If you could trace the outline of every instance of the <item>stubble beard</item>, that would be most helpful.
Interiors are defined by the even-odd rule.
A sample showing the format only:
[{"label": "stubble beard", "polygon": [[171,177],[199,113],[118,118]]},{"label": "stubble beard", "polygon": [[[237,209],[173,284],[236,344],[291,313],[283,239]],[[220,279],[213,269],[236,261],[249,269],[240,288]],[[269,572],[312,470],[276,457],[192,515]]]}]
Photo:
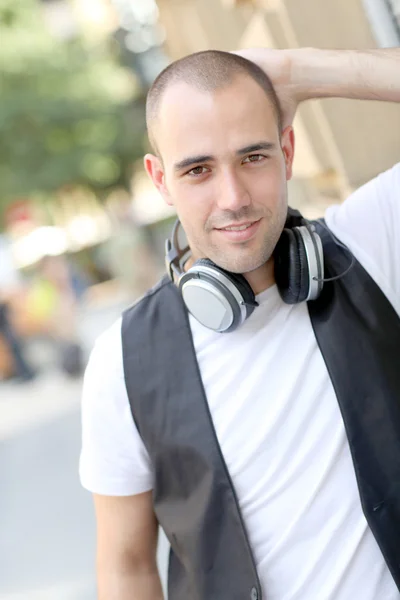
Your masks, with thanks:
[{"label": "stubble beard", "polygon": [[235,249],[234,245],[229,249],[219,247],[215,244],[210,244],[207,256],[211,260],[218,266],[230,272],[237,274],[244,274],[252,272],[264,265],[271,259],[276,245],[279,239],[285,224],[287,212],[287,204],[275,215],[270,214],[264,217],[268,222],[268,226],[262,239],[258,241],[256,247],[254,244],[254,239],[238,244]]},{"label": "stubble beard", "polygon": [[269,236],[264,241],[260,248],[255,250],[251,248],[251,243],[243,243],[231,252],[214,247],[210,247],[209,258],[217,265],[227,271],[238,274],[248,273],[257,269],[268,262],[272,255],[275,245]]}]

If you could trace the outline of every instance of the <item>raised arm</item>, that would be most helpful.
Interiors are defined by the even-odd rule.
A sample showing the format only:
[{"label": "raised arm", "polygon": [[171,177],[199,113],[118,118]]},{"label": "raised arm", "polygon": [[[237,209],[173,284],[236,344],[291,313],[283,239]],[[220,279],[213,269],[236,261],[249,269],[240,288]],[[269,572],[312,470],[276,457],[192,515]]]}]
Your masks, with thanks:
[{"label": "raised arm", "polygon": [[367,51],[341,50],[333,51],[327,50],[301,49],[297,52],[292,51],[292,69],[291,76],[299,89],[302,99],[336,97],[350,98],[365,100],[400,101],[400,48]]},{"label": "raised arm", "polygon": [[116,497],[98,495],[94,495],[97,524],[97,562],[98,584],[98,600],[163,600],[163,595],[156,563],[156,555],[158,526],[153,512],[151,491],[137,495]]},{"label": "raised arm", "polygon": [[237,52],[259,65],[271,78],[279,95],[284,113],[284,126],[291,124],[298,104],[305,100],[316,98],[327,98],[338,97],[365,100],[375,100],[400,102],[400,48],[369,50],[328,50],[309,48],[275,50],[255,48]]}]

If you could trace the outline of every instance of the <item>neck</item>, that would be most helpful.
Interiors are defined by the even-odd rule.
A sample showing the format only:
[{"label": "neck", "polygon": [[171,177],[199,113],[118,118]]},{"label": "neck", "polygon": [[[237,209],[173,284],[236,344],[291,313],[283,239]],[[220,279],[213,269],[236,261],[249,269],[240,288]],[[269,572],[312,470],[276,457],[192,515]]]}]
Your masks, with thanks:
[{"label": "neck", "polygon": [[255,295],[257,295],[271,287],[275,284],[274,269],[274,262],[272,257],[270,260],[259,268],[247,273],[243,273],[243,275],[251,287]]},{"label": "neck", "polygon": [[[271,287],[275,284],[274,269],[274,261],[272,256],[266,263],[253,271],[247,273],[243,273],[243,275],[251,287],[255,295],[257,295]],[[185,262],[184,269],[185,272],[194,264],[195,260],[192,256]]]}]

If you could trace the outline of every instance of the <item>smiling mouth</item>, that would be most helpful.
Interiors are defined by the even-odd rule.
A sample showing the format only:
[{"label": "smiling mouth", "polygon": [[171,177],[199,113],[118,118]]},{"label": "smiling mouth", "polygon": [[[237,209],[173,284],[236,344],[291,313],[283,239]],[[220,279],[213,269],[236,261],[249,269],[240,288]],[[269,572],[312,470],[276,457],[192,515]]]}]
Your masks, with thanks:
[{"label": "smiling mouth", "polygon": [[229,226],[221,228],[216,228],[220,231],[243,231],[249,228],[253,225],[259,221],[252,221],[254,222],[249,222],[242,224]]},{"label": "smiling mouth", "polygon": [[250,240],[255,236],[261,222],[261,218],[260,220],[245,223],[232,225],[222,228],[216,228],[215,231],[225,239],[231,242],[238,243],[242,242],[246,242]]}]

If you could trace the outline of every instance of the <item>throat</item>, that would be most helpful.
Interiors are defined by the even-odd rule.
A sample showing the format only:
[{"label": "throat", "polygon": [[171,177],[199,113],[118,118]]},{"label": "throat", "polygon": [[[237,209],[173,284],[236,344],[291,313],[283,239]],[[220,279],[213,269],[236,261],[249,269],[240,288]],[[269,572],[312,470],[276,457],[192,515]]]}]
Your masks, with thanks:
[{"label": "throat", "polygon": [[243,275],[251,287],[255,296],[261,293],[274,285],[275,285],[274,268],[274,262],[272,257],[268,262],[253,271],[247,273],[243,273]]}]

